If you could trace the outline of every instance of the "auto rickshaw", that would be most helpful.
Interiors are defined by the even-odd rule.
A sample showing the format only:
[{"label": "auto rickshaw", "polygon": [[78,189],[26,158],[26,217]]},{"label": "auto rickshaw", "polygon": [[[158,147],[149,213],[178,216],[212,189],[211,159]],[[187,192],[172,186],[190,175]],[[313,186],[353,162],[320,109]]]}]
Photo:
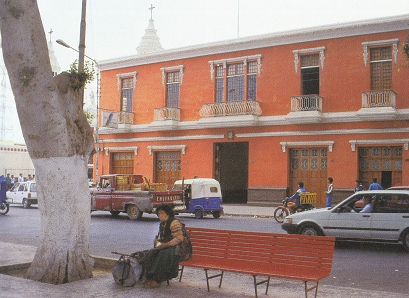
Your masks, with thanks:
[{"label": "auto rickshaw", "polygon": [[193,213],[197,219],[201,219],[205,215],[212,214],[214,218],[218,218],[224,214],[222,204],[222,196],[219,182],[217,180],[210,178],[195,178],[193,179],[179,180],[174,183],[173,189],[181,190],[183,186],[186,209],[176,211],[179,213]]}]

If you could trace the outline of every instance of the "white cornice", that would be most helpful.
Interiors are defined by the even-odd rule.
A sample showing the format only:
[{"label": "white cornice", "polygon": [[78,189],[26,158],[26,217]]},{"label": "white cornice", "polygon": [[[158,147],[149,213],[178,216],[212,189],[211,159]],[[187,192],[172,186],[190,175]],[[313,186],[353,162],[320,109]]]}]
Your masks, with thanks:
[{"label": "white cornice", "polygon": [[351,145],[351,151],[355,151],[356,149],[356,145],[375,145],[373,144],[380,145],[386,145],[401,144],[403,145],[406,152],[409,148],[409,139],[375,139],[373,140],[350,140],[349,142]]},{"label": "white cornice", "polygon": [[237,51],[260,48],[313,41],[376,33],[389,32],[409,29],[409,14],[385,18],[366,20],[341,24],[335,24],[324,26],[293,30],[289,31],[267,34],[203,44],[168,50],[150,54],[121,57],[102,61],[98,64],[101,71],[121,68],[175,60],[228,52],[229,53]]},{"label": "white cornice", "polygon": [[311,141],[307,142],[280,142],[280,144],[282,147],[282,152],[286,152],[286,147],[296,147],[315,146],[328,146],[329,153],[330,152],[332,152],[333,146],[335,142],[333,141]]},{"label": "white cornice", "polygon": [[328,130],[321,130],[299,131],[283,131],[275,132],[249,133],[237,133],[235,136],[238,138],[249,138],[270,137],[275,137],[298,136],[305,136],[326,135],[359,134],[378,134],[385,133],[389,134],[396,133],[405,133],[409,132],[409,128],[385,128],[383,129],[350,129]]},{"label": "white cornice", "polygon": [[[216,117],[202,118],[196,121],[180,121],[176,124],[172,126],[162,125],[153,126],[149,124],[131,125],[126,128],[117,128],[119,129],[100,127],[98,131],[100,135],[129,133],[138,133],[158,131],[172,131],[176,130],[181,131],[194,130],[208,128],[232,128],[239,127],[270,126],[290,125],[299,124],[299,119],[290,117],[288,115],[268,116],[262,116],[256,117],[249,115],[244,116],[238,116]],[[405,120],[409,120],[409,109],[397,109],[393,119],[389,118],[384,118],[379,114],[375,117],[362,117],[361,111],[351,112],[323,113],[317,121],[317,117],[312,117],[303,119],[303,124],[316,124],[356,122],[376,121],[397,120],[395,121]],[[211,135],[214,137],[219,138],[220,135]],[[188,138],[191,139],[193,135]]]},{"label": "white cornice", "polygon": [[170,145],[168,146],[148,146],[149,154],[152,155],[152,152],[155,151],[166,151],[173,150],[180,151],[183,153],[181,154],[186,154],[186,145]]},{"label": "white cornice", "polygon": [[[235,138],[254,138],[277,137],[296,137],[303,136],[344,135],[367,134],[367,135],[374,134],[372,135],[386,134],[390,135],[394,134],[407,133],[409,132],[409,128],[386,128],[382,129],[353,129],[325,130],[294,131],[277,131],[257,133],[239,133],[235,134]],[[122,147],[118,146],[114,147],[106,147],[106,144],[113,143],[125,143],[129,144],[137,142],[147,142],[170,141],[202,140],[217,139],[224,139],[226,136],[222,134],[220,135],[194,135],[186,136],[164,137],[136,138],[106,139],[99,140],[99,144],[103,144],[104,150],[113,148],[119,150],[122,148],[128,148],[133,150],[139,147]],[[331,141],[324,141],[324,142],[326,146],[332,146],[333,144],[325,142],[333,142]],[[286,146],[293,145],[295,142],[286,142]],[[362,144],[366,141],[355,141],[357,143]],[[372,141],[368,141],[373,143]]]},{"label": "white cornice", "polygon": [[192,140],[213,139],[222,139],[226,136],[222,134],[217,134],[213,135],[192,135],[186,136],[164,137],[151,137],[139,138],[117,139],[107,139],[99,140],[99,143],[128,143],[139,142],[160,141],[172,141],[179,140],[177,141],[184,140]]}]

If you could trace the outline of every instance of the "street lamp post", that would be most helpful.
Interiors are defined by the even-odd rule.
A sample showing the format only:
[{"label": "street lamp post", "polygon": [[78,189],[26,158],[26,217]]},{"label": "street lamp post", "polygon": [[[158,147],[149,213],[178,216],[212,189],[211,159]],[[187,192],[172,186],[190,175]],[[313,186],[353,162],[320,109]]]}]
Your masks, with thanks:
[{"label": "street lamp post", "polygon": [[85,46],[85,41],[86,21],[86,0],[82,0],[82,10],[80,28],[80,32],[79,49],[78,53],[79,53],[78,67],[78,71],[80,72],[84,70],[84,66]]}]

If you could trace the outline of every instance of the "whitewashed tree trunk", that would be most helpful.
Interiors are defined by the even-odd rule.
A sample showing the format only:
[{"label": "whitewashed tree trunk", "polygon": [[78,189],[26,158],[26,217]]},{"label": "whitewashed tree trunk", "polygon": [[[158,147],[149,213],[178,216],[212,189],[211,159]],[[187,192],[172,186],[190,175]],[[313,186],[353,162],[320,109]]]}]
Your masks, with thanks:
[{"label": "whitewashed tree trunk", "polygon": [[18,0],[0,0],[0,19],[3,55],[16,102],[17,110],[26,144],[35,167],[38,190],[38,197],[42,226],[42,239],[33,262],[26,275],[27,278],[48,283],[59,284],[92,277],[93,259],[89,256],[90,195],[87,180],[87,161],[93,149],[92,131],[82,110],[82,101],[77,90],[71,88],[73,82],[67,73],[53,78],[50,64],[46,39],[36,1]]}]

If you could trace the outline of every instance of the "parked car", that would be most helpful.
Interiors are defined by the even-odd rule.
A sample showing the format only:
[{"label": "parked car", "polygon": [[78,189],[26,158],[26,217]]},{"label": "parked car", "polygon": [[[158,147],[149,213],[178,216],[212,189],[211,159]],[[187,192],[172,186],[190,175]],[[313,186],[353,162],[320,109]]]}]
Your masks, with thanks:
[{"label": "parked car", "polygon": [[38,202],[37,200],[36,183],[33,179],[32,181],[22,182],[15,183],[13,187],[8,192],[7,190],[6,196],[10,204],[22,204],[24,208],[28,208],[33,204],[37,204]]},{"label": "parked car", "polygon": [[[408,251],[409,249],[409,190],[380,190],[378,191],[362,191],[355,193],[332,208],[323,208],[291,215],[285,218],[282,228],[291,234],[303,234],[312,235],[333,236],[339,239],[351,239],[363,241],[380,241],[401,242]],[[362,206],[361,202],[365,196],[370,196],[373,208],[371,213],[360,213]]]}]

